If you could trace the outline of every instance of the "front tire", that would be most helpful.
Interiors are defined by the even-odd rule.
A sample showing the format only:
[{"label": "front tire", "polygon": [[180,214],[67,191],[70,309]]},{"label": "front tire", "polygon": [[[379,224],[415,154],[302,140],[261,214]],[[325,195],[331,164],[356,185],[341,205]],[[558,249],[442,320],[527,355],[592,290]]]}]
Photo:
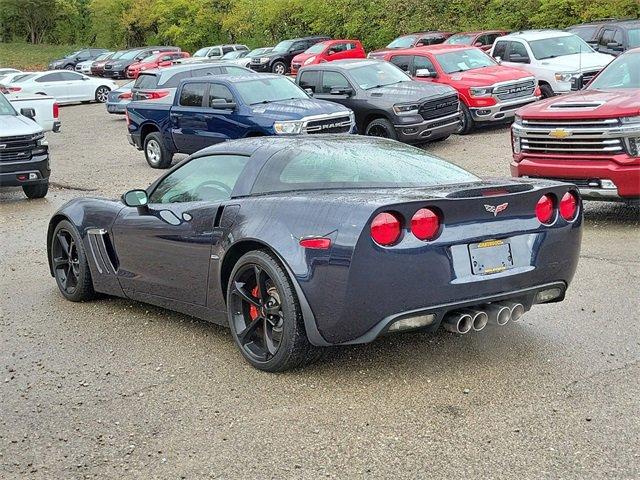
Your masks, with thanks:
[{"label": "front tire", "polygon": [[457,133],[461,135],[465,135],[469,133],[474,130],[476,126],[475,122],[472,117],[469,108],[465,104],[461,102],[460,104],[461,114],[461,124],[459,129]]},{"label": "front tire", "polygon": [[385,118],[379,118],[375,119],[368,124],[365,129],[365,135],[391,139],[393,140],[397,140],[397,135],[395,129],[389,120]]},{"label": "front tire", "polygon": [[272,72],[279,75],[285,75],[287,70],[285,63],[281,61],[276,61],[272,66]]},{"label": "front tire", "polygon": [[170,167],[174,156],[167,150],[162,139],[160,132],[152,132],[145,137],[144,146],[145,158],[151,168],[165,169]]},{"label": "front tire", "polygon": [[75,67],[71,64],[69,64],[65,66],[64,69],[68,71],[74,71],[75,69]]},{"label": "front tire", "polygon": [[85,250],[82,241],[75,227],[68,220],[63,220],[56,225],[51,240],[49,261],[60,292],[66,299],[75,302],[80,302],[90,300],[96,296],[93,286]]},{"label": "front tire", "polygon": [[45,182],[36,184],[28,185],[23,185],[22,188],[25,195],[30,199],[36,199],[43,198],[47,195],[49,186],[49,182],[48,180]]},{"label": "front tire", "polygon": [[110,93],[110,89],[108,87],[104,86],[99,86],[101,87],[98,87],[95,93],[95,100],[100,103],[106,103],[108,99],[108,94]]},{"label": "front tire", "polygon": [[555,96],[555,94],[553,90],[550,85],[546,84],[540,84],[539,86],[541,94],[541,95],[543,99],[548,98]]},{"label": "front tire", "polygon": [[319,357],[319,348],[312,345],[307,338],[300,306],[292,284],[287,274],[276,257],[267,252],[258,250],[245,254],[235,265],[228,282],[227,295],[228,322],[235,342],[245,360],[258,369],[269,372],[279,372],[303,366],[310,363]]}]

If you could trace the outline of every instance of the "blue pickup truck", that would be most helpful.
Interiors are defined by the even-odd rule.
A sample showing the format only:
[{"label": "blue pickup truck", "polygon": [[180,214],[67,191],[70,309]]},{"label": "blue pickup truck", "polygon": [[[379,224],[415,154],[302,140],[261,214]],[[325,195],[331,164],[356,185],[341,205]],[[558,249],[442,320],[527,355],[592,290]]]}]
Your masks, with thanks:
[{"label": "blue pickup truck", "polygon": [[180,83],[172,104],[165,104],[148,101],[134,101],[127,105],[127,120],[130,143],[145,153],[146,160],[152,168],[168,168],[171,164],[173,155],[177,153],[192,153],[213,144],[232,139],[270,135],[290,135],[320,133],[355,133],[354,114],[344,106],[328,101],[312,99],[307,93],[290,80],[279,75],[257,74],[243,76],[221,75],[186,79]]}]

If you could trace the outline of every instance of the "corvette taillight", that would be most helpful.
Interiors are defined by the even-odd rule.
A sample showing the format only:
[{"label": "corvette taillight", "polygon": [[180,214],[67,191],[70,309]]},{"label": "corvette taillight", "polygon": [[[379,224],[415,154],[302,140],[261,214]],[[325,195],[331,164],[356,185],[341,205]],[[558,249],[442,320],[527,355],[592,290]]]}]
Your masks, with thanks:
[{"label": "corvette taillight", "polygon": [[58,104],[54,102],[53,107],[53,118],[57,120],[59,117],[59,106]]},{"label": "corvette taillight", "polygon": [[549,224],[553,218],[554,214],[554,201],[552,196],[548,194],[544,194],[538,201],[536,205],[535,210],[536,216],[539,221],[544,224]]},{"label": "corvette taillight", "polygon": [[394,244],[400,238],[402,225],[400,220],[396,213],[389,212],[382,212],[375,216],[371,224],[370,233],[373,240],[380,245],[387,246]]},{"label": "corvette taillight", "polygon": [[421,240],[432,240],[437,237],[440,229],[440,219],[437,213],[431,209],[427,208],[420,208],[414,215],[411,220],[411,230],[414,236]]},{"label": "corvette taillight", "polygon": [[565,220],[570,221],[574,220],[577,212],[578,206],[578,200],[574,192],[566,192],[560,201],[559,208],[560,214]]}]

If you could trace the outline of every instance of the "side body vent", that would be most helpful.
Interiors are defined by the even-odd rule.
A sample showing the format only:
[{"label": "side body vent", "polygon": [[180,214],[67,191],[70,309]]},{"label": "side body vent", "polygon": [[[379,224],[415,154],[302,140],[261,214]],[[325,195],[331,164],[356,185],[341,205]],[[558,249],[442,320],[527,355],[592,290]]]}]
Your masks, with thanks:
[{"label": "side body vent", "polygon": [[117,272],[118,264],[117,259],[113,245],[106,230],[98,228],[93,228],[87,230],[91,258],[100,274],[109,275],[113,275]]}]

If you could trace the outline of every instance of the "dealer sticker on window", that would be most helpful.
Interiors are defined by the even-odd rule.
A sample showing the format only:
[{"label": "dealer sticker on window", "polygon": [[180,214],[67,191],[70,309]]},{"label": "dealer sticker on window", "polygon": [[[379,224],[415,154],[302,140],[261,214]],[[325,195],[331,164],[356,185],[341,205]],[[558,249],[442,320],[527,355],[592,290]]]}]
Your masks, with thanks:
[{"label": "dealer sticker on window", "polygon": [[478,275],[485,275],[498,273],[513,267],[513,261],[510,243],[500,240],[490,240],[479,243],[469,245],[469,250],[473,274]]}]

